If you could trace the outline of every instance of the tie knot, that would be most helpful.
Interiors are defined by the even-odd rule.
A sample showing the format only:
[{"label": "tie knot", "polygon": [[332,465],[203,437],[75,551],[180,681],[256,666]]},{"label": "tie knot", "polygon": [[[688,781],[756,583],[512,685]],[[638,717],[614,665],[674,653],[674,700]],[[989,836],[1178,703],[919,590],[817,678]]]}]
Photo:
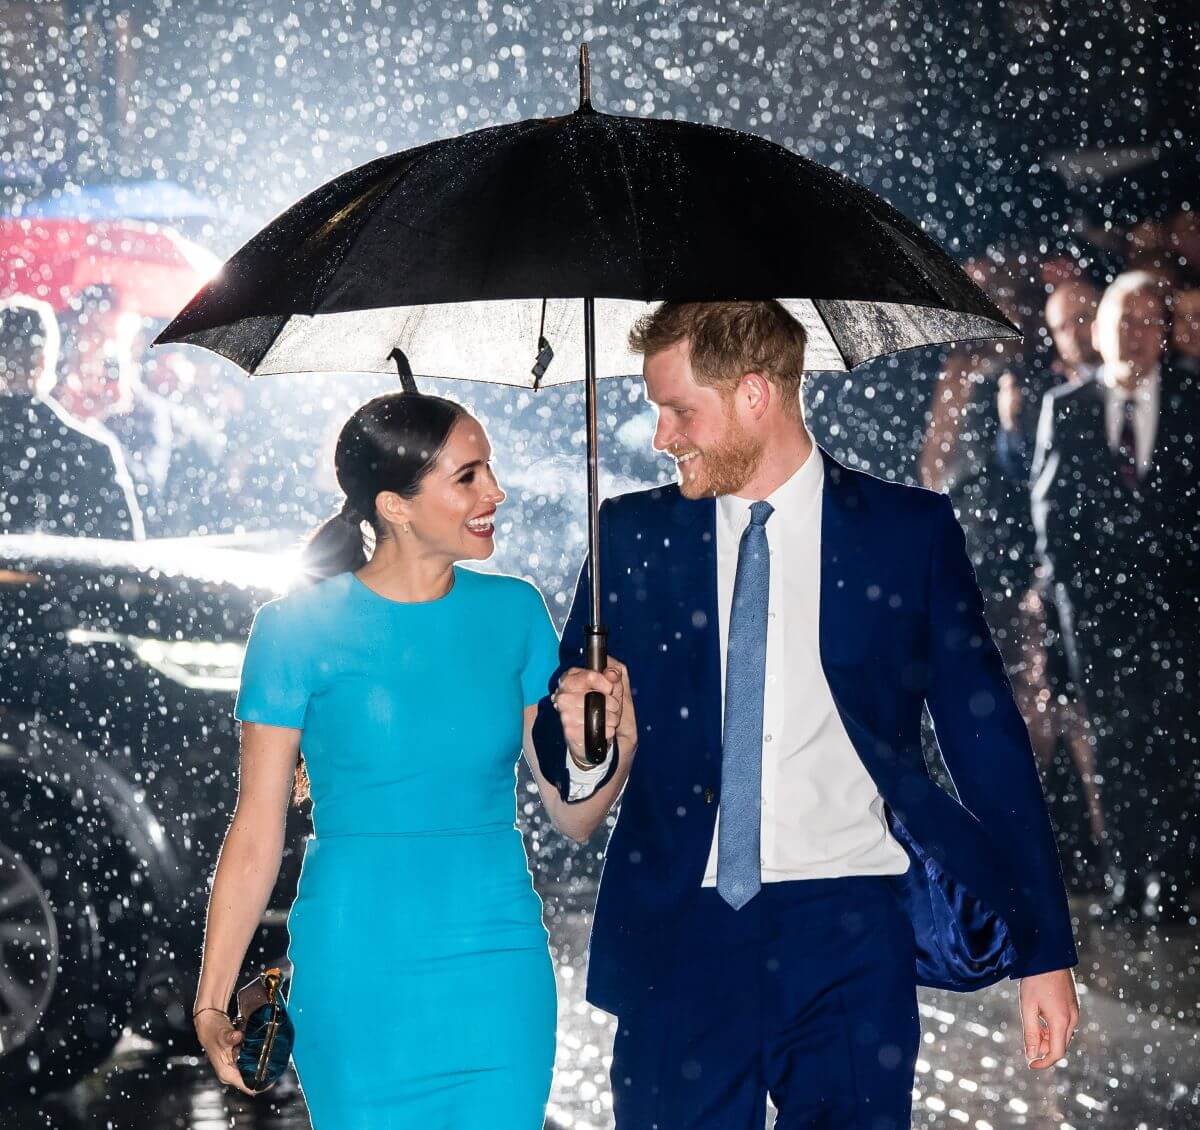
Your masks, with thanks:
[{"label": "tie knot", "polygon": [[763,527],[773,512],[773,506],[769,503],[765,501],[757,501],[751,505],[750,510],[751,517],[750,520],[751,525]]}]

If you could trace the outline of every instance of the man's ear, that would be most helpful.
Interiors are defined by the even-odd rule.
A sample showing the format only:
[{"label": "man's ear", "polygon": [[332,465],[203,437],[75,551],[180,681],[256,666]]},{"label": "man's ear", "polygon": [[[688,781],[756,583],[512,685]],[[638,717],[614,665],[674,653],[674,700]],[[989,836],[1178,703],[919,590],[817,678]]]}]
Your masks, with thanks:
[{"label": "man's ear", "polygon": [[748,406],[755,419],[760,419],[769,407],[775,395],[776,391],[764,374],[754,371],[743,374],[743,387],[747,394]]}]

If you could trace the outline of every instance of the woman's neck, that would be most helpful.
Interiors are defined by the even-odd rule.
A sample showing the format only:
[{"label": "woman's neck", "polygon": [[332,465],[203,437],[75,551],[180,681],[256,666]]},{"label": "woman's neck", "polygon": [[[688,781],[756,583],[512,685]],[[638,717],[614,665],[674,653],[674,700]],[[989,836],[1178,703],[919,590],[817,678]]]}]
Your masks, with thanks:
[{"label": "woman's neck", "polygon": [[395,601],[416,602],[435,600],[445,595],[454,584],[453,561],[442,555],[424,555],[413,549],[399,549],[392,538],[378,543],[372,558],[354,574],[379,594]]}]

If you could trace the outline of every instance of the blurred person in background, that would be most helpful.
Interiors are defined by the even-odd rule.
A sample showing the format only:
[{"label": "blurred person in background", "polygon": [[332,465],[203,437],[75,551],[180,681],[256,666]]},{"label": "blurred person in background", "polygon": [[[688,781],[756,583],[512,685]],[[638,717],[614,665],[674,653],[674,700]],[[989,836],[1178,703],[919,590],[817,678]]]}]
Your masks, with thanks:
[{"label": "blurred person in background", "polygon": [[1093,378],[1100,358],[1093,341],[1093,327],[1101,290],[1085,279],[1077,278],[1063,281],[1052,288],[1045,303],[1044,318],[1056,355],[1050,366],[1052,373],[1069,383],[1073,384]]},{"label": "blurred person in background", "polygon": [[59,346],[59,329],[50,306],[33,298],[15,296],[0,302],[0,464],[3,468],[3,482],[0,488],[0,530],[6,533],[43,533],[123,539],[143,537],[142,523],[131,480],[115,439],[102,428],[77,419],[49,398]]},{"label": "blurred person in background", "polygon": [[[355,382],[346,382],[344,374],[314,375],[302,402],[296,403],[295,395],[271,380],[228,379],[223,373],[211,394],[242,405],[223,421],[226,441],[221,467],[225,527],[259,531],[307,528],[328,510],[337,493],[336,482],[326,469],[326,460],[331,460],[341,421],[337,415],[349,402],[344,398]],[[265,432],[272,436],[269,446],[261,442]]]},{"label": "blurred person in background", "polygon": [[62,319],[62,372],[52,391],[53,398],[77,419],[102,423],[121,396],[119,373],[119,344],[123,329],[115,291],[109,286],[95,285],[74,296]]},{"label": "blurred person in background", "polygon": [[1194,379],[1200,374],[1200,288],[1177,291],[1173,301],[1171,347],[1172,361],[1174,366]]},{"label": "blurred person in background", "polygon": [[226,444],[220,422],[207,415],[194,384],[197,366],[177,350],[169,351],[160,359],[152,354],[153,377],[172,391],[169,397],[152,388],[146,379],[149,324],[137,312],[123,308],[120,293],[113,287],[99,284],[84,289],[73,301],[69,357],[59,395],[100,421],[117,438],[134,481],[149,535],[176,536],[215,531],[229,507],[221,465]]},{"label": "blurred person in background", "polygon": [[211,533],[228,525],[235,507],[226,472],[230,442],[230,425],[239,402],[223,395],[211,382],[220,367],[196,351],[173,347],[149,347],[159,325],[142,318],[129,351],[133,361],[122,369],[124,396],[119,405],[133,404],[165,423],[167,459],[152,529],[163,536],[183,536],[194,532]]},{"label": "blurred person in background", "polygon": [[1193,562],[1200,539],[1195,432],[1200,413],[1195,375],[1165,361],[1170,293],[1158,275],[1135,270],[1116,277],[1099,302],[1093,339],[1103,361],[1096,380],[1052,389],[1043,400],[1033,467],[1032,508],[1040,553],[1051,578],[1071,674],[1091,717],[1102,784],[1106,832],[1114,865],[1107,908],[1137,919],[1189,920],[1196,855],[1193,808],[1197,795],[1197,711],[1193,696],[1198,675],[1196,640],[1200,627],[1200,587]]},{"label": "blurred person in background", "polygon": [[133,347],[140,320],[137,314],[122,309],[119,292],[112,286],[97,283],[84,289],[72,299],[63,377],[54,395],[72,411],[102,423],[118,440],[134,481],[139,503],[144,513],[148,532],[159,533],[161,507],[171,455],[172,430],[169,412],[159,399],[148,398],[134,371]]},{"label": "blurred person in background", "polygon": [[[1085,848],[1077,831],[1071,834],[1075,842],[1072,856],[1078,868],[1071,879],[1089,893],[1101,890],[1106,866],[1103,811],[1088,718],[1077,687],[1073,684],[1063,645],[1057,605],[1050,594],[1048,569],[1040,562],[1035,566],[1033,583],[1021,599],[1020,608],[1025,620],[1024,657],[1013,680],[1041,767],[1048,770],[1060,745],[1068,752],[1082,792],[1090,842]],[[1043,264],[1041,274],[1048,293],[1042,314],[1053,352],[1045,367],[1050,376],[1075,385],[1095,378],[1100,358],[1093,341],[1095,316],[1101,293],[1074,259]],[[1069,822],[1078,811],[1069,805],[1060,816]]]},{"label": "blurred person in background", "polygon": [[[1091,379],[1098,356],[1090,340],[1099,291],[1086,281],[1076,263],[1065,258],[1053,263],[1052,288],[1043,313],[1057,356],[1048,363],[1026,342],[1010,341],[952,350],[939,376],[930,423],[918,462],[922,484],[950,494],[965,532],[972,563],[987,601],[987,614],[1043,774],[1049,779],[1061,744],[1073,768],[1059,794],[1047,786],[1048,801],[1055,804],[1073,865],[1071,884],[1093,891],[1102,884],[1103,817],[1086,715],[1069,680],[1054,608],[1044,598],[1044,579],[1036,567],[1028,493],[1033,428],[1019,371],[1026,371],[1028,357],[1068,381]],[[1003,257],[970,259],[965,268],[1009,318],[1024,326],[1030,338],[1036,321],[1035,294],[1046,286],[1046,264],[1039,264],[1039,285],[1022,288],[1019,251]],[[1084,847],[1078,821],[1084,817],[1092,847]]]},{"label": "blurred person in background", "polygon": [[[987,618],[1010,675],[1022,662],[1022,617],[1018,602],[1031,583],[1033,537],[1026,496],[1028,458],[1021,378],[1024,345],[1019,339],[958,347],[949,353],[937,378],[929,423],[918,459],[918,480],[928,488],[948,493],[965,533],[969,554],[987,604]],[[1010,319],[1020,321],[1018,274],[1005,262],[981,257],[967,262],[966,270]]]},{"label": "blurred person in background", "polygon": [[[1048,595],[1044,568],[1039,565],[1037,578],[1020,600],[1019,610],[1023,618],[1022,660],[1011,676],[1016,700],[1029,729],[1032,745],[1043,773],[1049,776],[1059,747],[1065,749],[1082,793],[1082,806],[1077,804],[1073,786],[1062,789],[1061,810],[1057,815],[1063,837],[1066,841],[1074,869],[1066,875],[1069,889],[1095,894],[1104,889],[1104,873],[1108,865],[1103,807],[1090,722],[1087,711],[1069,675],[1055,601]],[[1090,843],[1084,844],[1077,824],[1079,815],[1085,816]],[[1047,785],[1047,801],[1061,800]]]}]

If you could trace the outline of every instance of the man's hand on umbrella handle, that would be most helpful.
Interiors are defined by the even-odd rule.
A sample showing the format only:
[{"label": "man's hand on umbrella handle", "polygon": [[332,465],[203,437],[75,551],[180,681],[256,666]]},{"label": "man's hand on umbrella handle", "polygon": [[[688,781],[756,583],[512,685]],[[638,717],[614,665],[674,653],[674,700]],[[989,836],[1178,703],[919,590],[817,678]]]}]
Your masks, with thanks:
[{"label": "man's hand on umbrella handle", "polygon": [[605,672],[597,672],[582,668],[571,668],[561,676],[557,689],[550,698],[559,713],[570,755],[580,768],[589,769],[594,767],[586,762],[584,751],[585,735],[585,697],[590,690],[605,694],[605,742],[609,744],[621,726],[625,692],[624,667],[611,661]]},{"label": "man's hand on umbrella handle", "polygon": [[624,664],[616,658],[608,656],[609,671],[615,668],[620,674],[622,695],[621,713],[617,723],[616,733],[620,743],[621,750],[627,755],[631,756],[635,750],[638,742],[638,736],[635,707],[628,670]]}]

